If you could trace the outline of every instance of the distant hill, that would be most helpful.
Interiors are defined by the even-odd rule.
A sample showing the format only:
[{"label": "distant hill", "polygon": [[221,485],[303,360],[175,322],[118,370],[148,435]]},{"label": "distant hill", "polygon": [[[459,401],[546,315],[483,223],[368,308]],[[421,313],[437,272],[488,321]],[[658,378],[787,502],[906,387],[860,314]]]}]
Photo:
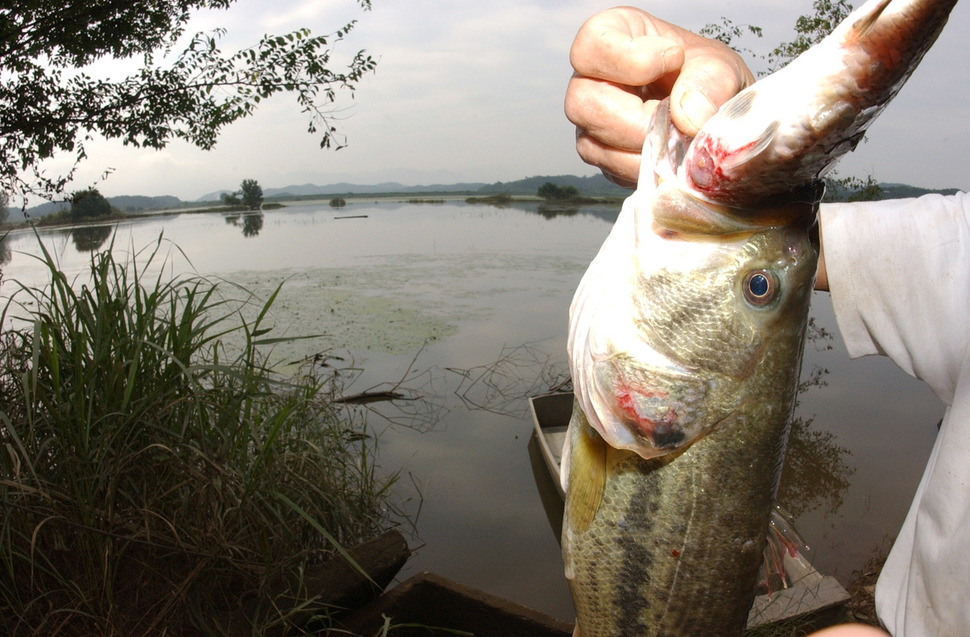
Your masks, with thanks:
[{"label": "distant hill", "polygon": [[130,214],[145,211],[155,210],[174,207],[182,204],[181,200],[173,196],[157,196],[153,197],[139,196],[119,196],[117,197],[109,197],[108,200],[112,205],[122,211]]},{"label": "distant hill", "polygon": [[[290,197],[346,195],[416,194],[440,193],[479,194],[485,195],[496,194],[505,194],[525,196],[533,196],[541,185],[547,182],[551,182],[559,186],[571,185],[577,188],[582,195],[593,197],[626,197],[631,191],[615,185],[600,174],[589,177],[583,177],[570,175],[536,176],[509,182],[498,182],[491,184],[476,182],[406,186],[397,182],[386,182],[366,185],[343,182],[327,185],[304,184],[300,185],[292,185],[280,188],[264,188],[264,196],[268,199],[280,199]],[[219,192],[206,194],[201,200],[219,200]]]},{"label": "distant hill", "polygon": [[[279,199],[342,195],[372,195],[434,193],[475,193],[486,184],[480,182],[472,183],[439,184],[410,186],[406,186],[397,182],[383,182],[376,184],[356,184],[345,182],[339,182],[334,184],[324,185],[309,184],[291,185],[279,188],[264,188],[263,194],[265,199]],[[208,193],[199,198],[196,202],[220,201],[222,193],[232,192],[225,190]]]},{"label": "distant hill", "polygon": [[[952,195],[961,191],[955,188],[931,189],[896,183],[878,183],[880,193],[876,200],[886,200],[919,197],[928,194]],[[849,201],[862,188],[852,188],[844,189],[835,184],[829,182],[826,191],[826,201],[833,201],[840,202]]]},{"label": "distant hill", "polygon": [[[559,175],[535,176],[513,181],[488,184],[477,182],[407,186],[397,182],[387,182],[365,185],[342,182],[326,185],[306,184],[264,189],[264,197],[279,200],[314,196],[452,194],[459,195],[483,195],[506,194],[517,196],[534,196],[541,185],[550,182],[558,186],[573,186],[585,197],[608,197],[623,198],[632,192],[614,184],[600,174],[590,176]],[[129,214],[145,213],[158,210],[184,207],[204,202],[220,202],[220,194],[232,191],[220,190],[205,195],[194,202],[185,202],[173,196],[126,196],[108,197],[109,202],[116,208]],[[949,195],[958,192],[956,188],[940,189],[929,189],[895,183],[879,183],[883,199],[915,197],[930,193]],[[29,217],[40,218],[70,205],[65,202],[50,202],[27,209]],[[11,208],[9,219],[18,220],[20,209]],[[846,200],[854,191],[838,192],[838,200]]]},{"label": "distant hill", "polygon": [[[63,202],[47,202],[27,209],[26,212],[29,218],[39,218],[58,211],[62,209],[66,209],[70,208],[70,203],[61,201]],[[21,221],[19,216],[22,211],[18,208],[9,208],[10,214],[8,218],[15,221]]]},{"label": "distant hill", "polygon": [[879,185],[884,194],[883,199],[892,199],[918,197],[923,195],[936,193],[946,195],[952,195],[961,191],[955,188],[937,189],[927,189],[903,184],[893,183],[880,183]]},{"label": "distant hill", "polygon": [[323,186],[308,184],[278,188],[270,188],[264,189],[264,197],[269,198],[283,198],[288,196],[301,197],[317,195],[353,195],[433,193],[464,192],[476,192],[485,184],[479,183],[435,184],[429,185],[406,186],[397,182],[385,182],[369,185],[364,185],[342,182]]},{"label": "distant hill", "polygon": [[485,194],[535,195],[539,187],[548,182],[552,183],[558,186],[574,186],[583,196],[596,197],[627,197],[632,191],[618,186],[607,179],[601,174],[584,177],[569,175],[543,176],[536,176],[511,182],[499,182],[482,187],[479,192]]}]

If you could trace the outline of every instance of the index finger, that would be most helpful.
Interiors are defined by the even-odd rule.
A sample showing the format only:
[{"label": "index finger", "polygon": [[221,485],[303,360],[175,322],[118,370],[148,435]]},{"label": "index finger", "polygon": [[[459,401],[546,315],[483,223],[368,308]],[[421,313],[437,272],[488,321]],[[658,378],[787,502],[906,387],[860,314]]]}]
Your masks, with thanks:
[{"label": "index finger", "polygon": [[598,14],[589,19],[580,29],[570,50],[570,61],[575,71],[580,75],[631,86],[647,85],[680,68],[684,61],[684,48],[675,40],[668,37],[644,14],[634,9],[621,7]]}]

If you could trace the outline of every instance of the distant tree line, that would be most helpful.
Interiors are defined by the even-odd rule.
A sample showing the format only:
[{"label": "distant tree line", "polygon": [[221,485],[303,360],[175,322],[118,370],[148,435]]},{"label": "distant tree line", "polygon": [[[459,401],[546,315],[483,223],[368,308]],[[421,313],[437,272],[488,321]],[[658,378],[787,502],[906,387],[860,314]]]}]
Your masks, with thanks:
[{"label": "distant tree line", "polygon": [[71,205],[70,212],[70,216],[75,220],[84,220],[110,216],[114,209],[105,197],[96,188],[90,188],[73,193],[70,200]]},{"label": "distant tree line", "polygon": [[538,188],[537,192],[537,196],[548,201],[570,201],[579,198],[580,194],[579,190],[575,187],[570,185],[559,186],[551,182],[547,182]]},{"label": "distant tree line", "polygon": [[264,200],[262,188],[255,179],[244,179],[241,184],[240,190],[230,193],[222,193],[220,196],[223,204],[232,208],[244,206],[251,211],[260,210]]}]

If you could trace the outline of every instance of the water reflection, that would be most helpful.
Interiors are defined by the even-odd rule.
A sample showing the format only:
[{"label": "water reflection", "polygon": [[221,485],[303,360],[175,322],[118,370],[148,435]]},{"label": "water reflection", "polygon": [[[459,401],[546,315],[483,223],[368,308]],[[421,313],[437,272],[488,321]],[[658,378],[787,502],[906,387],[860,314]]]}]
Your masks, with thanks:
[{"label": "water reflection", "polygon": [[97,251],[109,239],[115,227],[107,224],[106,226],[85,226],[77,227],[67,230],[74,245],[77,251],[83,253]]},{"label": "water reflection", "polygon": [[560,203],[540,203],[538,207],[538,211],[544,218],[551,219],[560,216],[573,216],[579,213],[581,209],[580,205],[575,205]]},{"label": "water reflection", "polygon": [[[827,386],[828,369],[815,363],[803,367],[796,400],[795,413],[791,427],[777,500],[783,506],[796,518],[808,513],[817,511],[824,517],[835,515],[842,506],[854,469],[849,463],[850,450],[839,443],[838,438],[830,431],[815,427],[815,414],[809,415],[799,408],[804,400]],[[832,351],[833,334],[818,323],[814,318],[810,318],[806,338],[806,347],[809,351],[823,352]]]},{"label": "water reflection", "polygon": [[830,431],[814,428],[814,418],[807,419],[799,417],[794,419],[777,499],[795,518],[816,510],[826,517],[838,513],[844,502],[844,496],[850,485],[849,479],[856,469],[847,462],[851,451],[839,442],[838,438]]},{"label": "water reflection", "polygon": [[238,227],[242,220],[242,233],[244,237],[256,237],[262,229],[264,222],[264,213],[260,212],[249,212],[245,213],[226,214],[224,218],[227,224]]},{"label": "water reflection", "polygon": [[3,265],[7,263],[11,260],[11,253],[10,246],[8,242],[8,236],[5,232],[4,234],[0,235],[0,265]]}]

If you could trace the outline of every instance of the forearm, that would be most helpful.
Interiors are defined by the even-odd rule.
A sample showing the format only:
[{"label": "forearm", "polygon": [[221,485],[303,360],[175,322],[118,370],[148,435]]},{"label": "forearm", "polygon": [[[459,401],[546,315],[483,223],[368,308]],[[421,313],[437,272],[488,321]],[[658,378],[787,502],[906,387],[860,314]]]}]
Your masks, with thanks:
[{"label": "forearm", "polygon": [[829,291],[829,287],[824,255],[824,243],[821,238],[821,232],[820,235],[819,256],[814,289],[821,291]]}]

